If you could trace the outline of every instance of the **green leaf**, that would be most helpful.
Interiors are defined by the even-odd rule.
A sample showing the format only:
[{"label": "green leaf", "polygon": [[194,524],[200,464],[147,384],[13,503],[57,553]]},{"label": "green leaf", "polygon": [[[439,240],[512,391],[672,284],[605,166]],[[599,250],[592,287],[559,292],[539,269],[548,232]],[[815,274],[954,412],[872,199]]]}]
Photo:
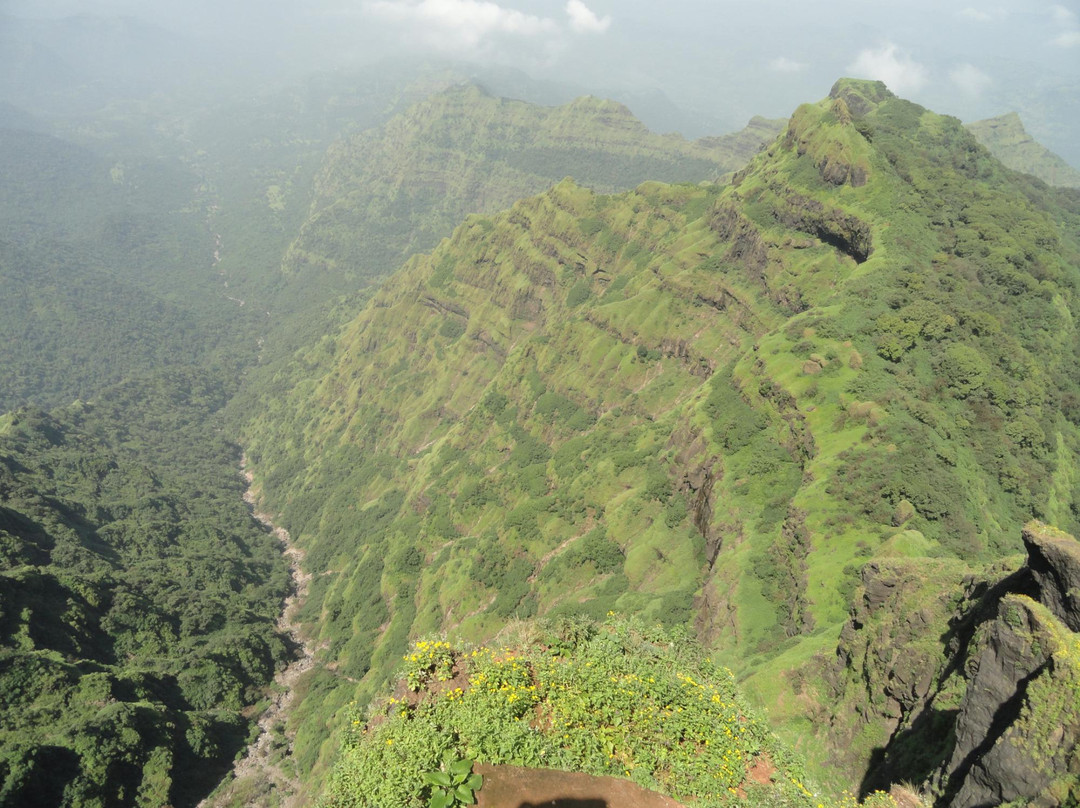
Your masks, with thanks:
[{"label": "green leaf", "polygon": [[440,790],[433,793],[429,801],[429,808],[449,808],[453,805],[455,797],[452,793]]},{"label": "green leaf", "polygon": [[459,785],[453,792],[454,797],[460,802],[465,805],[471,805],[474,800],[473,790],[464,785]]},{"label": "green leaf", "polygon": [[462,759],[451,762],[448,767],[451,775],[456,779],[460,777],[462,778],[469,773],[472,769],[474,761],[469,759]]},{"label": "green leaf", "polygon": [[481,788],[483,781],[483,777],[478,773],[474,773],[465,781],[465,785],[475,791]]},{"label": "green leaf", "polygon": [[453,783],[449,774],[439,771],[441,772],[429,772],[423,773],[424,781],[430,785],[446,787],[450,787]]}]

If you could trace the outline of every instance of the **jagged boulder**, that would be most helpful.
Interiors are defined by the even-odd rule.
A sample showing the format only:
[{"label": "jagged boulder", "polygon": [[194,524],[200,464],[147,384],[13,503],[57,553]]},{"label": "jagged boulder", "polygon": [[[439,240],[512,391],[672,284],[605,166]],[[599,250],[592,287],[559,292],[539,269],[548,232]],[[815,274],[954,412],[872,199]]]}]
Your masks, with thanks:
[{"label": "jagged boulder", "polygon": [[1031,522],[1023,530],[1023,540],[1028,553],[1028,564],[1038,589],[1038,599],[1073,632],[1080,632],[1080,542],[1064,532],[1038,522]]},{"label": "jagged boulder", "polygon": [[[950,808],[973,808],[1039,797],[1057,775],[1068,771],[1080,730],[1080,712],[1076,710],[1075,661],[1069,659],[1068,646],[1076,643],[1047,610],[1025,596],[1009,594],[1001,600],[997,618],[985,625],[969,654],[966,666],[974,671],[955,722],[955,745],[948,766],[947,796],[951,791]],[[1046,695],[1073,690],[1071,698],[1047,700]],[[1045,799],[1042,804],[1059,804]]]},{"label": "jagged boulder", "polygon": [[1080,636],[1080,542],[1054,528],[1032,521],[1022,532],[1028,556],[1022,567],[1015,559],[965,573],[963,564],[935,559],[882,559],[865,564],[849,622],[842,631],[835,661],[826,672],[834,705],[830,735],[842,761],[854,762],[854,738],[884,738],[866,766],[862,789],[868,791],[902,781],[918,782],[935,795],[938,808],[979,808],[1015,801],[1046,807],[1080,804]]},{"label": "jagged boulder", "polygon": [[[901,779],[921,782],[948,752],[946,734],[927,707],[947,658],[941,640],[955,609],[954,593],[969,570],[961,562],[945,559],[895,559],[872,561],[861,569],[861,586],[853,603],[850,619],[841,632],[836,655],[824,673],[829,687],[825,699],[833,705],[830,733],[837,763],[850,769],[850,776],[863,769],[865,790],[884,788]],[[858,757],[867,738],[884,752],[872,762]],[[929,736],[922,728],[933,723]],[[918,734],[917,743],[904,740]]]}]

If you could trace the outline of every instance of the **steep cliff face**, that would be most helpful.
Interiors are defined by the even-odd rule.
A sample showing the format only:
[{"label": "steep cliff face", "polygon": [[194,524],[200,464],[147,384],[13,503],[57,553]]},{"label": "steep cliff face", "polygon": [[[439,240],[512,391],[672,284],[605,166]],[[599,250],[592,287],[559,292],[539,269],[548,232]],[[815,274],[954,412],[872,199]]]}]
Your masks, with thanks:
[{"label": "steep cliff face", "polygon": [[920,783],[945,807],[972,808],[1023,800],[1046,806],[1073,804],[1080,795],[1080,761],[1080,637],[1074,632],[1076,585],[1080,571],[1080,542],[1040,523],[1030,523],[1022,534],[1029,557],[1018,569],[1006,562],[973,574],[960,563],[910,559],[901,562],[868,564],[863,571],[862,585],[827,675],[837,707],[832,711],[830,733],[836,747],[851,750],[853,738],[873,739],[878,748],[867,763],[850,758],[845,763],[868,768],[863,784],[867,790],[903,780]]}]

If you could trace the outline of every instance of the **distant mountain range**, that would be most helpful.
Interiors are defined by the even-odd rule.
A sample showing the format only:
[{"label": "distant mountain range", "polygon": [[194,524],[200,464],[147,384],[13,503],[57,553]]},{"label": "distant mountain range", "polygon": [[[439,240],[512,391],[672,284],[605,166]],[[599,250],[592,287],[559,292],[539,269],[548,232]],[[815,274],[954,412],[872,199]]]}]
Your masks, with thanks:
[{"label": "distant mountain range", "polygon": [[978,140],[1009,168],[1031,174],[1054,186],[1080,188],[1080,171],[1033,139],[1026,131],[1019,115],[1014,112],[993,118],[967,124],[968,128]]},{"label": "distant mountain range", "polygon": [[567,176],[601,193],[631,188],[646,180],[693,182],[714,180],[743,166],[781,128],[781,122],[756,118],[743,132],[689,142],[677,135],[654,135],[621,104],[585,97],[559,107],[546,107],[495,97],[476,85],[468,83],[437,93],[402,112],[379,129],[346,138],[332,146],[316,179],[310,214],[284,258],[284,272],[298,290],[327,286],[344,292],[394,269],[409,255],[432,248],[469,213],[489,213],[509,207],[519,199],[541,191]]}]

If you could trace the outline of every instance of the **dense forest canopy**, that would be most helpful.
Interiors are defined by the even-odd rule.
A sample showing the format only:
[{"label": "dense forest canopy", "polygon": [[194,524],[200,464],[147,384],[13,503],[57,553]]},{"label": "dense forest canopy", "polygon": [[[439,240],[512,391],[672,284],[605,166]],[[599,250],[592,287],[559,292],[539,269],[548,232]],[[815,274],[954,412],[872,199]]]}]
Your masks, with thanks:
[{"label": "dense forest canopy", "polygon": [[77,403],[49,414],[35,408],[17,408],[0,422],[0,623],[1,799],[4,804],[190,804],[214,785],[246,738],[247,728],[239,710],[260,700],[264,685],[289,652],[274,623],[289,581],[277,541],[252,520],[242,500],[236,450],[207,424],[226,396],[226,386],[210,373],[159,373],[102,393],[94,404]]}]

